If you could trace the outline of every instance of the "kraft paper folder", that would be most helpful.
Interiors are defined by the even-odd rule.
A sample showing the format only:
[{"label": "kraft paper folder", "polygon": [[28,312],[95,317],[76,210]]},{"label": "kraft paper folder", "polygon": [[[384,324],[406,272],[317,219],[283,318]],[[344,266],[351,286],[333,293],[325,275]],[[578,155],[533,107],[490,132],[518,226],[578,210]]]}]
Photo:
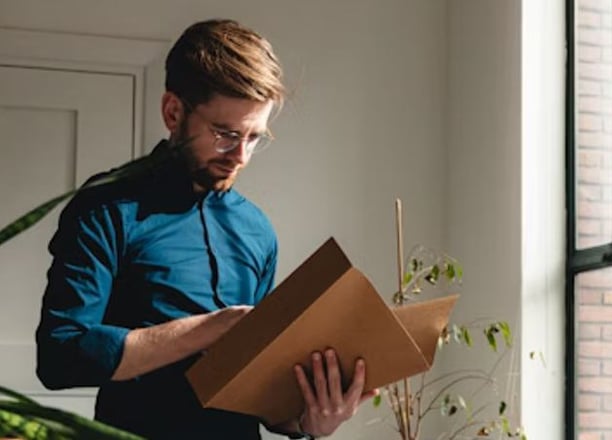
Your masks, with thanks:
[{"label": "kraft paper folder", "polygon": [[303,408],[303,399],[292,367],[297,363],[310,367],[311,352],[333,347],[337,352],[343,377],[349,381],[352,377],[356,358],[363,357],[366,363],[366,390],[374,389],[427,370],[431,367],[440,333],[446,325],[457,295],[390,309],[361,272],[354,268],[333,238],[324,244],[258,305],[215,343],[186,373],[189,380],[202,405],[258,416],[271,425],[283,422],[299,415]]}]

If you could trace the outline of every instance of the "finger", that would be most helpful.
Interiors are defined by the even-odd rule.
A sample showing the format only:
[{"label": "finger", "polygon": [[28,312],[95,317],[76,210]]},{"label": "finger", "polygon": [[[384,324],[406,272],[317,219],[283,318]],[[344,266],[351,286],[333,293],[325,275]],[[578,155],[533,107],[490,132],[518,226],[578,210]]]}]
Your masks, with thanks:
[{"label": "finger", "polygon": [[325,353],[327,369],[329,394],[331,403],[336,410],[341,410],[344,404],[344,399],[341,382],[341,375],[336,354],[334,350],[328,349]]},{"label": "finger", "polygon": [[360,400],[361,395],[362,395],[365,382],[365,363],[363,359],[358,359],[355,365],[355,369],[352,382],[350,387],[345,395],[345,401],[347,405],[356,405]]},{"label": "finger", "polygon": [[302,366],[297,364],[294,369],[299,386],[302,392],[305,403],[308,408],[316,408],[317,404],[316,398],[306,375]]},{"label": "finger", "polygon": [[316,397],[322,412],[325,416],[330,413],[330,406],[327,382],[327,378],[324,371],[322,355],[318,352],[314,352],[312,356],[313,367],[314,383],[317,395]]}]

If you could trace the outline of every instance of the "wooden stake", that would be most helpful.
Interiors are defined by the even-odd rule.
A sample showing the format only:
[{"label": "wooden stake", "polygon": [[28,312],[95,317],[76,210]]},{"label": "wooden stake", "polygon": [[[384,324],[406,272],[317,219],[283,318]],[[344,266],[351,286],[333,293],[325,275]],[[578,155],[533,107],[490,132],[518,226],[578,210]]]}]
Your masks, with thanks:
[{"label": "wooden stake", "polygon": [[[401,199],[397,198],[395,202],[396,232],[397,240],[397,261],[398,283],[398,291],[401,296],[402,292],[404,274],[403,236],[402,219],[402,206]],[[409,379],[405,378],[403,381],[404,403],[401,413],[402,427],[400,427],[400,431],[406,440],[411,439],[411,416],[410,412],[411,400]],[[403,303],[403,297],[400,303]]]},{"label": "wooden stake", "polygon": [[402,294],[402,287],[404,275],[404,271],[403,262],[404,258],[403,253],[403,243],[402,220],[402,206],[401,199],[397,198],[395,202],[396,225],[397,247],[397,257],[398,279],[398,291]]}]

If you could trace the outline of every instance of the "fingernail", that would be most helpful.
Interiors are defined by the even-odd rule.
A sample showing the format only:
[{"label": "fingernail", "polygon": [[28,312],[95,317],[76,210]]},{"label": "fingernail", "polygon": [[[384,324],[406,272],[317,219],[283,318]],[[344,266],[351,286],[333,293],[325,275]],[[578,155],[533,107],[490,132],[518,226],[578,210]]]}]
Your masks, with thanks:
[{"label": "fingernail", "polygon": [[314,361],[320,361],[321,359],[321,354],[318,352],[314,352],[312,356]]}]

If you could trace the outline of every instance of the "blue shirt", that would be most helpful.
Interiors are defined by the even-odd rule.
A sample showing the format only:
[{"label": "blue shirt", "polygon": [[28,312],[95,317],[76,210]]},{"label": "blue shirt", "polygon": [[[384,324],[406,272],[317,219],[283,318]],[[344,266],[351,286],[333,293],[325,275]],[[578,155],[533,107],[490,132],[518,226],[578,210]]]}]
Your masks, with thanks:
[{"label": "blue shirt", "polygon": [[[195,359],[190,358],[130,381],[116,382],[109,381],[121,359],[125,337],[131,329],[147,327],[190,315],[206,313],[228,305],[256,305],[272,288],[277,258],[277,240],[270,222],[260,210],[234,190],[199,195],[194,192],[184,164],[178,158],[146,176],[82,190],[62,212],[59,227],[49,246],[53,260],[43,301],[41,320],[37,333],[39,378],[50,389],[84,386],[100,387],[95,413],[99,419],[150,437],[178,436],[176,425],[170,429],[162,420],[170,417],[167,411],[178,414],[183,424],[188,423],[189,414],[198,419],[211,418],[207,426],[215,425],[215,420],[234,424],[235,416],[201,409],[184,377],[184,371]],[[164,411],[158,410],[159,399],[173,402]],[[163,141],[156,149],[168,148]],[[149,404],[151,399],[158,403],[155,407]],[[151,432],[150,425],[160,424]],[[156,435],[167,428],[166,435]]]}]

